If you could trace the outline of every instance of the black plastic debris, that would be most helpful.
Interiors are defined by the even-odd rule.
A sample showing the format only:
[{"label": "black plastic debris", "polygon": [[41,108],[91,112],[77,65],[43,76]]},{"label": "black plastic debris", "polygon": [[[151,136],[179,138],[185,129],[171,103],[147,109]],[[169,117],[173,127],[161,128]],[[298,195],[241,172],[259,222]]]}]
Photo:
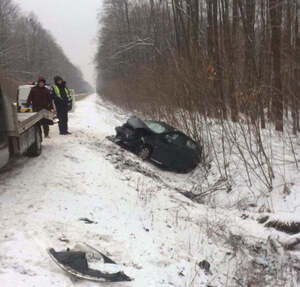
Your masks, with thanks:
[{"label": "black plastic debris", "polygon": [[87,218],[80,218],[79,221],[82,221],[86,224],[96,224],[98,223],[94,221]]},{"label": "black plastic debris", "polygon": [[198,264],[201,269],[202,269],[207,273],[211,273],[210,268],[210,263],[208,261],[204,260],[202,261]]},{"label": "black plastic debris", "polygon": [[[80,278],[95,281],[105,281],[112,282],[129,281],[133,280],[123,272],[109,273],[105,273],[98,270],[93,269],[89,268],[89,267],[85,252],[68,250],[66,251],[57,252],[52,248],[48,250],[50,254],[65,271],[71,273],[71,274]],[[106,262],[110,263],[114,262],[106,256]],[[110,260],[112,262],[107,262]]]}]

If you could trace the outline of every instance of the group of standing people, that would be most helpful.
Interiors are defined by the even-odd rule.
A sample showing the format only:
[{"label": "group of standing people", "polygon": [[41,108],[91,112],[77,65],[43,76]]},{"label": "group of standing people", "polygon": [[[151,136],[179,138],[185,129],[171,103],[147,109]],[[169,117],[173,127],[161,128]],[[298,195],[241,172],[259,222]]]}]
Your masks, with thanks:
[{"label": "group of standing people", "polygon": [[[57,116],[59,120],[58,127],[59,125],[59,131],[61,135],[69,135],[71,134],[68,129],[68,113],[71,108],[72,110],[72,97],[70,92],[66,85],[66,83],[61,76],[54,76],[54,84],[50,91],[46,86],[46,79],[42,77],[39,78],[36,86],[32,88],[29,95],[26,103],[27,107],[32,106],[33,112],[37,112],[44,109],[54,112],[53,101],[56,109]],[[49,137],[49,122],[46,120],[42,120],[41,124],[43,128],[45,137]]]}]

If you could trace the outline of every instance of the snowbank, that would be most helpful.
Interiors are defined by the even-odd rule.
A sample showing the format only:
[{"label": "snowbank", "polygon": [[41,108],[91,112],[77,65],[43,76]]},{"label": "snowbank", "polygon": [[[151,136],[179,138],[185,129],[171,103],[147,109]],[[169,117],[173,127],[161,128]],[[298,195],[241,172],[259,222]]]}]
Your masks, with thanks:
[{"label": "snowbank", "polygon": [[[121,149],[104,138],[114,132],[114,127],[123,122],[126,117],[112,106],[103,103],[97,95],[92,95],[78,104],[75,114],[71,115],[70,130],[74,133],[68,137],[60,137],[55,127],[51,129],[51,138],[45,141],[42,157],[35,159],[22,158],[13,164],[13,168],[0,175],[0,286],[16,287],[21,286],[103,286],[99,284],[84,281],[74,282],[52,262],[46,252],[46,248],[53,247],[58,250],[73,246],[78,242],[86,242],[108,255],[123,266],[125,273],[136,280],[128,283],[116,283],[111,286],[226,286],[243,286],[241,280],[263,282],[252,286],[287,286],[294,277],[289,275],[290,259],[283,251],[273,251],[271,243],[277,231],[270,230],[258,223],[256,214],[242,213],[236,209],[213,208],[193,202],[178,192],[191,189],[206,173],[200,167],[191,174],[178,175],[163,171],[146,162],[142,162],[133,155]],[[203,270],[198,264],[205,259],[210,263],[210,270]],[[95,224],[85,224],[79,218],[89,218]],[[275,274],[280,271],[284,276],[279,277]]]}]

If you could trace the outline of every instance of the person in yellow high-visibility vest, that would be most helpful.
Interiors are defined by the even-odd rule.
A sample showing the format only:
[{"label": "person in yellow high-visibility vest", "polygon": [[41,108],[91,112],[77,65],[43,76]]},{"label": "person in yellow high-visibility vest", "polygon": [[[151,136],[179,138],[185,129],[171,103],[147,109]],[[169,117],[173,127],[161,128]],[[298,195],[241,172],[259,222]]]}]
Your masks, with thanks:
[{"label": "person in yellow high-visibility vest", "polygon": [[59,130],[61,135],[69,135],[71,134],[68,129],[68,112],[72,107],[72,97],[69,90],[66,85],[66,83],[63,79],[63,78],[59,76],[55,76],[54,79],[54,83],[55,83],[52,88],[52,97],[54,101],[58,118],[59,120]]}]

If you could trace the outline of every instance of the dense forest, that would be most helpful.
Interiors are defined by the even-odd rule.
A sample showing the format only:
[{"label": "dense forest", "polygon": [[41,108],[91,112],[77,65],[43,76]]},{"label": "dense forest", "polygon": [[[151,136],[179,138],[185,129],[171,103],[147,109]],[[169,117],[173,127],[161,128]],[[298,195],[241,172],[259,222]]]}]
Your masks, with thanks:
[{"label": "dense forest", "polygon": [[62,49],[57,43],[53,35],[42,26],[38,19],[34,14],[24,15],[17,5],[11,0],[0,0],[0,79],[3,85],[10,86],[9,90],[13,93],[13,90],[17,84],[35,80],[40,76],[44,76],[50,83],[56,74],[62,75],[68,83],[69,87],[74,88],[78,93],[92,90],[91,86],[83,79],[83,75],[79,68],[72,64]]},{"label": "dense forest", "polygon": [[100,22],[100,29],[98,37],[99,47],[96,58],[98,71],[98,90],[108,99],[124,107],[150,113],[158,116],[169,115],[180,109],[187,111],[195,111],[205,117],[223,119],[230,119],[234,122],[248,121],[264,128],[268,122],[273,123],[276,130],[282,131],[285,122],[290,123],[294,134],[300,131],[299,118],[300,59],[300,35],[299,31],[300,11],[300,0],[129,0],[106,0]]}]

